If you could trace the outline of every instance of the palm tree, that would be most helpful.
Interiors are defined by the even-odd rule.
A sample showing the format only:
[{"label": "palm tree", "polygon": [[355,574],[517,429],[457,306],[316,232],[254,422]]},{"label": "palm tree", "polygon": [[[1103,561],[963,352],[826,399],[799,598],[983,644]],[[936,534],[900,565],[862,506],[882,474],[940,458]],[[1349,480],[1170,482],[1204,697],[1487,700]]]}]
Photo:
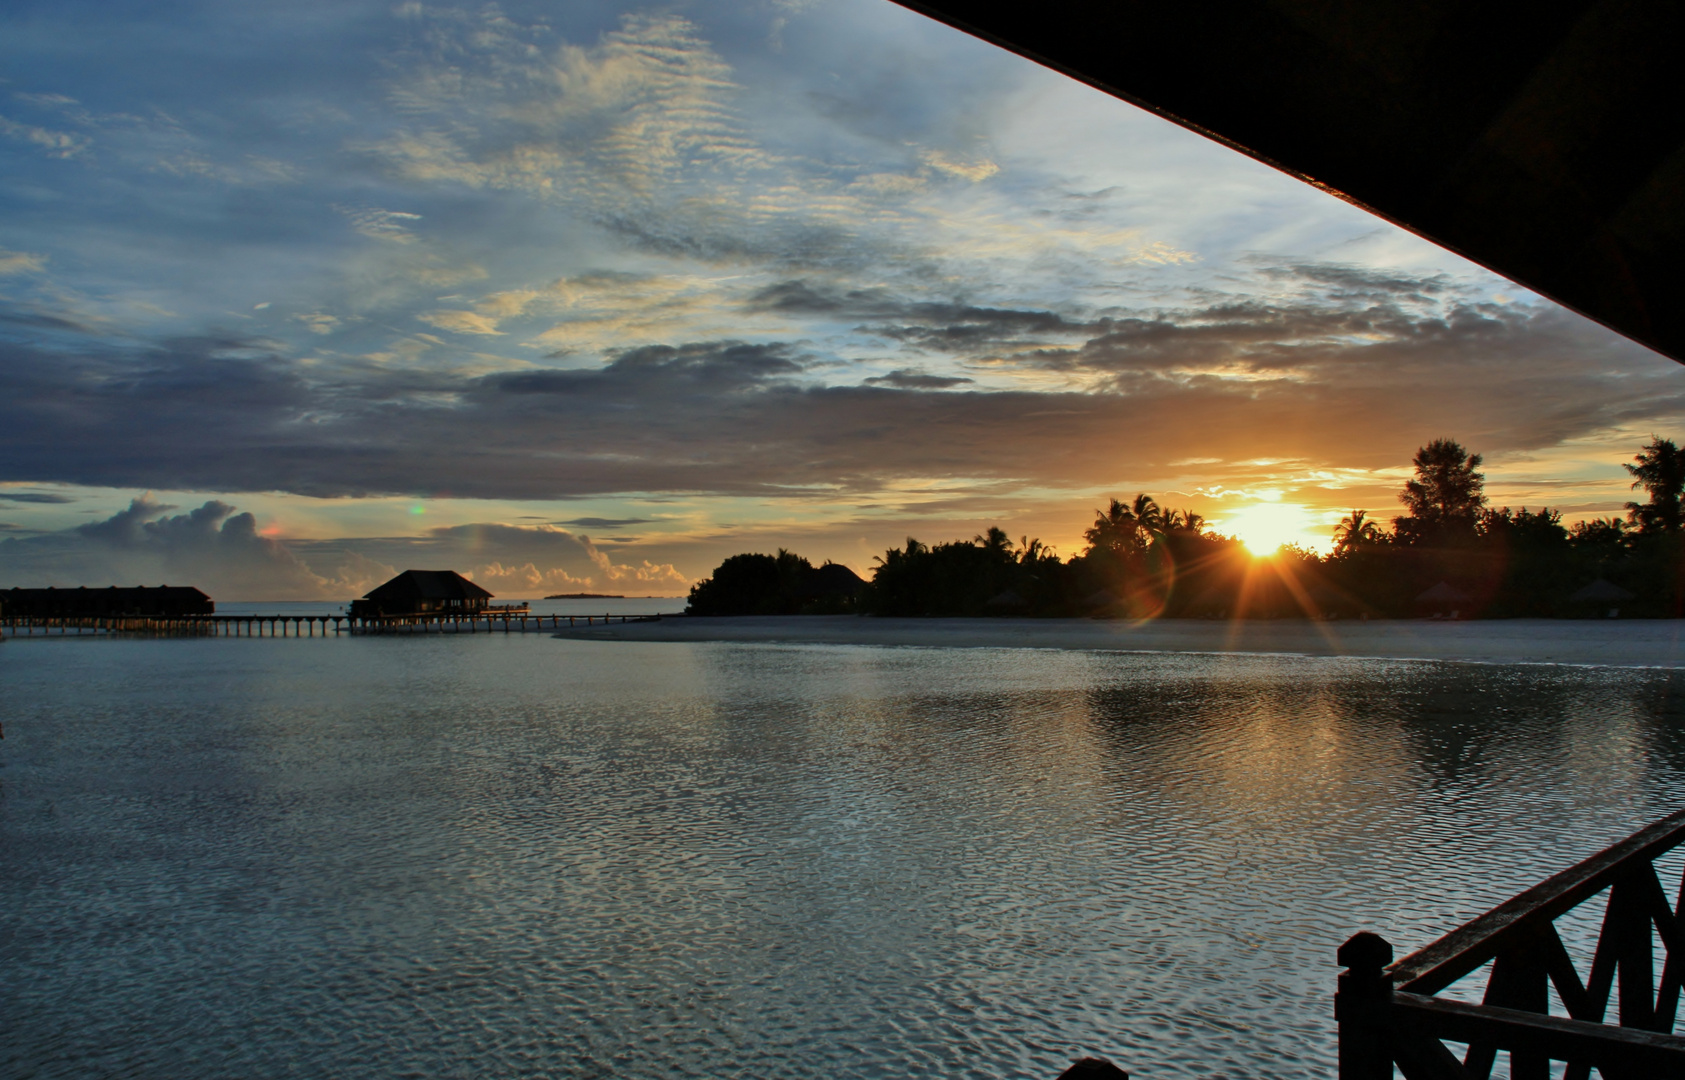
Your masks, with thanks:
[{"label": "palm tree", "polygon": [[1336,551],[1346,551],[1355,546],[1379,542],[1384,535],[1374,521],[1368,520],[1366,510],[1354,509],[1336,525],[1334,533]]},{"label": "palm tree", "polygon": [[1029,538],[1025,536],[1021,537],[1018,555],[1018,561],[1023,564],[1031,564],[1045,559],[1055,561],[1059,560],[1056,551],[1050,546],[1045,544],[1038,538]]},{"label": "palm tree", "polygon": [[1681,495],[1685,488],[1685,453],[1671,440],[1652,436],[1651,440],[1634,459],[1637,464],[1625,464],[1624,468],[1634,477],[1633,488],[1643,487],[1649,496],[1648,504],[1626,503],[1629,521],[1644,533],[1678,533],[1685,522],[1681,504]]},{"label": "palm tree", "polygon": [[1179,530],[1198,534],[1202,532],[1206,523],[1204,517],[1188,508],[1180,511],[1171,510],[1164,517],[1165,528],[1169,530]]},{"label": "palm tree", "polygon": [[1139,548],[1139,525],[1137,516],[1124,504],[1113,497],[1105,510],[1097,510],[1095,524],[1086,530],[1083,536],[1092,550],[1104,550],[1121,555]]},{"label": "palm tree", "polygon": [[988,554],[1001,561],[1012,561],[1012,544],[1008,535],[1000,527],[992,526],[987,529],[986,534],[975,536],[973,542],[979,546]]},{"label": "palm tree", "polygon": [[929,548],[909,535],[905,551],[897,548],[887,549],[883,556],[874,556],[874,561],[885,567],[896,565],[907,559],[926,553]]},{"label": "palm tree", "polygon": [[1135,497],[1132,507],[1133,515],[1141,527],[1149,531],[1157,531],[1165,526],[1165,517],[1157,503],[1149,496],[1141,492]]}]

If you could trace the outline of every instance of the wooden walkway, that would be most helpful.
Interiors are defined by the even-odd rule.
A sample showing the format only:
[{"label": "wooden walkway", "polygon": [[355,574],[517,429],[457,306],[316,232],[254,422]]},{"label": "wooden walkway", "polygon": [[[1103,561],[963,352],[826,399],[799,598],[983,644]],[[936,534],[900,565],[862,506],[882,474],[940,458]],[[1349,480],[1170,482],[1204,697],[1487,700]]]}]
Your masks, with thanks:
[{"label": "wooden walkway", "polygon": [[552,632],[576,627],[617,623],[659,621],[663,615],[546,615],[495,613],[486,615],[397,616],[378,618],[361,618],[344,615],[268,615],[21,617],[0,617],[0,630],[11,636],[67,636],[111,634],[155,636],[246,637],[326,637],[339,634],[413,635]]}]

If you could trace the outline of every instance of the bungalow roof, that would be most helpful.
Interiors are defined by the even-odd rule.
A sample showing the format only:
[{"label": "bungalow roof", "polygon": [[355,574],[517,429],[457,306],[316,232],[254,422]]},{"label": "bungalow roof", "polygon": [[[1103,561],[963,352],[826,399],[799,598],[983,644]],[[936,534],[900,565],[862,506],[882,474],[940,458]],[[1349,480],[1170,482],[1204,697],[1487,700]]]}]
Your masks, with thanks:
[{"label": "bungalow roof", "polygon": [[491,599],[493,594],[455,572],[448,570],[411,570],[405,571],[368,593],[364,599],[375,601],[422,600],[462,600]]}]

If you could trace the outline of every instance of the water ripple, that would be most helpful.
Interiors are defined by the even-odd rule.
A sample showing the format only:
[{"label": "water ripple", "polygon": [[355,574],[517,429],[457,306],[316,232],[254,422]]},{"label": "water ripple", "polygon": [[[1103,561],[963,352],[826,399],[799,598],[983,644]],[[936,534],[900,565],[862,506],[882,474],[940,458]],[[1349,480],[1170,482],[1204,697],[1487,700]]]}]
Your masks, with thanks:
[{"label": "water ripple", "polygon": [[[815,1070],[834,1076],[1051,1077],[1081,1054],[1108,1055],[1142,1078],[1328,1073],[1334,947],[1357,928],[1376,929],[1407,950],[1677,804],[1685,790],[1685,725],[1673,675],[1657,672],[1261,657],[577,642],[491,637],[444,640],[10,642],[0,652],[8,739],[0,745],[0,954],[4,1076],[763,1077]],[[1569,925],[1571,948],[1596,929]]]}]

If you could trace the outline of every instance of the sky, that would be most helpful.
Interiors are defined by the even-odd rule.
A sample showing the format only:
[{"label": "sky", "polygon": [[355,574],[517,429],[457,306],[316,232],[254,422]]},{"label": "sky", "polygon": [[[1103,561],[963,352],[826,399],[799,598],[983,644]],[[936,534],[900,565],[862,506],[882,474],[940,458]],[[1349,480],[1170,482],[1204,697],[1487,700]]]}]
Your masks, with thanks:
[{"label": "sky", "polygon": [[348,599],[404,568],[458,569],[505,598],[575,591],[678,596],[730,553],[787,549],[870,573],[873,557],[910,536],[937,543],[998,526],[1076,555],[1097,506],[1142,492],[1236,532],[1263,521],[1314,547],[1350,508],[1392,517],[1416,447],[1447,436],[1482,454],[1494,504],[1559,507],[1566,521],[1617,514],[1632,495],[1622,464],[1651,436],[1685,432],[1685,368],[1360,210],[1132,106],[881,0],[699,0],[693,3],[145,3],[12,0],[0,12],[0,586],[195,583],[220,600]]}]

